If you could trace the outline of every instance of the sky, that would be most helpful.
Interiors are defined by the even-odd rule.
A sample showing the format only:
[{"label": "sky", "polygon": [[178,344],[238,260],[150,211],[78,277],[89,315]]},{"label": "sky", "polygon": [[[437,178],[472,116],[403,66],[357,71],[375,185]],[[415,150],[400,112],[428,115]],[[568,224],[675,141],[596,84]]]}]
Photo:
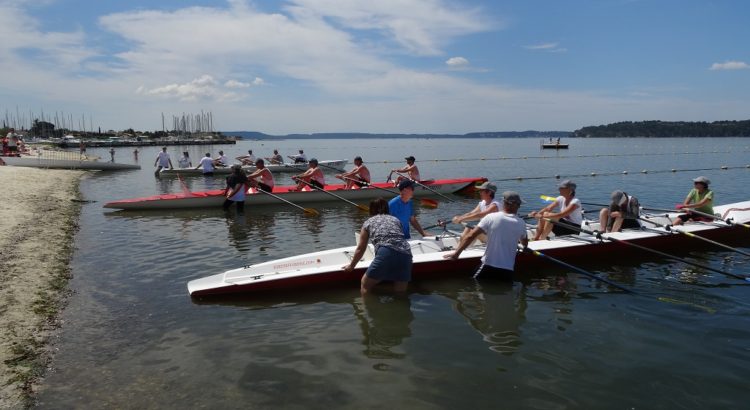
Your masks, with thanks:
[{"label": "sky", "polygon": [[271,0],[162,0],[158,1],[0,0],[0,118],[51,115],[82,117],[95,129],[162,130],[162,118],[187,113],[212,112],[215,129],[244,130],[276,134],[325,132],[434,133],[459,134],[484,131],[566,130],[621,121],[700,121],[750,119],[750,2],[743,0]]}]

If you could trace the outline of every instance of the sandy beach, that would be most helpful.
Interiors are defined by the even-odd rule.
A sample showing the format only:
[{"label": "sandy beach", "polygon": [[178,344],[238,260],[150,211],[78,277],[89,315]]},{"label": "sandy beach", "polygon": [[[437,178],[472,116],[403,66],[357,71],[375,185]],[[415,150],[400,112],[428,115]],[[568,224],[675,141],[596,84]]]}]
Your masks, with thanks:
[{"label": "sandy beach", "polygon": [[66,298],[70,273],[68,264],[73,250],[73,241],[80,209],[78,183],[84,172],[0,166],[0,179],[2,186],[2,197],[0,204],[0,287],[0,408],[16,408],[27,407],[36,382],[43,375],[50,357],[48,346],[49,339],[57,325],[56,317]]}]

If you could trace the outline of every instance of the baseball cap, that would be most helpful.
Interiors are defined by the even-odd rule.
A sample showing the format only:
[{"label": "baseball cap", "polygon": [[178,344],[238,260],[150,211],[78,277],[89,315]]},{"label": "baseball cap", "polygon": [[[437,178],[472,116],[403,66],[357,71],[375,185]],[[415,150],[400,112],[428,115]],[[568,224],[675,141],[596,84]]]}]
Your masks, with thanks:
[{"label": "baseball cap", "polygon": [[611,197],[611,204],[614,205],[619,205],[622,203],[625,198],[625,194],[623,191],[617,190],[612,192]]},{"label": "baseball cap", "polygon": [[476,189],[483,190],[488,190],[494,192],[498,191],[496,185],[488,181],[486,181],[480,185],[476,186]]},{"label": "baseball cap", "polygon": [[513,191],[507,191],[503,192],[503,201],[508,203],[515,204],[520,204],[524,203],[520,196],[517,192]]},{"label": "baseball cap", "polygon": [[703,176],[700,176],[694,179],[693,180],[694,183],[702,183],[706,185],[707,187],[710,183],[710,180],[707,178]]},{"label": "baseball cap", "polygon": [[414,182],[410,180],[406,179],[404,179],[398,184],[398,188],[400,191],[404,189],[409,187],[413,188],[414,186]]},{"label": "baseball cap", "polygon": [[558,186],[558,188],[569,188],[573,190],[577,189],[577,185],[572,181],[568,179],[565,180],[563,180]]}]

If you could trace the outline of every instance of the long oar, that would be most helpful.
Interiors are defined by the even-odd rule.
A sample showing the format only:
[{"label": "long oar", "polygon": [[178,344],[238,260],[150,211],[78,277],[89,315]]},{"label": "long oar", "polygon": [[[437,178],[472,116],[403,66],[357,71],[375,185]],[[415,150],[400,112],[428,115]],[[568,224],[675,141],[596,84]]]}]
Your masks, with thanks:
[{"label": "long oar", "polygon": [[285,203],[301,210],[306,214],[315,216],[319,216],[319,212],[315,209],[311,208],[305,208],[290,201],[269,192],[264,191],[260,189],[256,189],[257,192],[261,192]]},{"label": "long oar", "polygon": [[668,232],[676,232],[687,236],[691,238],[697,239],[734,252],[747,256],[750,256],[750,253],[741,250],[725,244],[700,236],[690,232],[678,228],[680,227],[672,227],[674,226],[660,224],[650,220],[648,218],[638,217],[637,219],[654,225],[655,226],[663,229]]},{"label": "long oar", "polygon": [[369,207],[363,205],[357,204],[347,199],[333,193],[320,188],[308,182],[298,178],[298,181],[302,182],[311,188],[323,193],[327,194],[352,205],[356,207],[365,212],[369,212]]},{"label": "long oar", "polygon": [[424,188],[441,197],[442,197],[450,202],[457,202],[457,201],[442,194],[420,182],[412,179],[405,175],[398,172],[395,172],[396,174],[405,178]]},{"label": "long oar", "polygon": [[693,213],[697,215],[716,220],[723,222],[729,225],[745,227],[746,228],[750,228],[750,225],[731,221],[731,219],[724,219],[715,215],[710,214],[695,210],[691,208],[685,208],[682,210],[671,209],[655,208],[651,208],[643,207],[644,210],[647,210],[659,212],[688,212]]},{"label": "long oar", "polygon": [[608,235],[606,236],[597,231],[592,231],[568,225],[564,225],[551,219],[545,218],[548,222],[584,233],[592,235],[600,239],[603,239],[620,244],[633,247],[644,251],[649,252],[693,266],[718,273],[738,279],[750,282],[750,277],[749,277],[728,272],[697,263],[669,254],[653,249],[627,241],[612,237]]},{"label": "long oar", "polygon": [[619,289],[629,293],[638,294],[632,290],[617,284],[609,280],[603,278],[593,273],[580,268],[545,254],[527,247],[522,249],[522,251],[530,252],[534,255],[548,260],[566,267],[575,271]]}]

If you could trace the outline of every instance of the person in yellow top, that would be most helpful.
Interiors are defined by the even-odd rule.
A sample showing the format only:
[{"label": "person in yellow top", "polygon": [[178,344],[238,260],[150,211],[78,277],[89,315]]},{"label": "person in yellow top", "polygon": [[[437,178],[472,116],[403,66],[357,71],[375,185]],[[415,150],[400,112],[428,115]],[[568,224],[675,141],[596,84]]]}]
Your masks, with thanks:
[{"label": "person in yellow top", "polygon": [[714,213],[712,205],[714,196],[712,191],[709,188],[710,181],[704,175],[693,179],[694,187],[689,193],[682,204],[677,205],[676,209],[687,209],[686,214],[679,215],[677,219],[673,223],[673,225],[681,225],[690,220],[695,221],[710,221],[713,219],[690,213],[690,209],[700,212],[713,215]]}]

